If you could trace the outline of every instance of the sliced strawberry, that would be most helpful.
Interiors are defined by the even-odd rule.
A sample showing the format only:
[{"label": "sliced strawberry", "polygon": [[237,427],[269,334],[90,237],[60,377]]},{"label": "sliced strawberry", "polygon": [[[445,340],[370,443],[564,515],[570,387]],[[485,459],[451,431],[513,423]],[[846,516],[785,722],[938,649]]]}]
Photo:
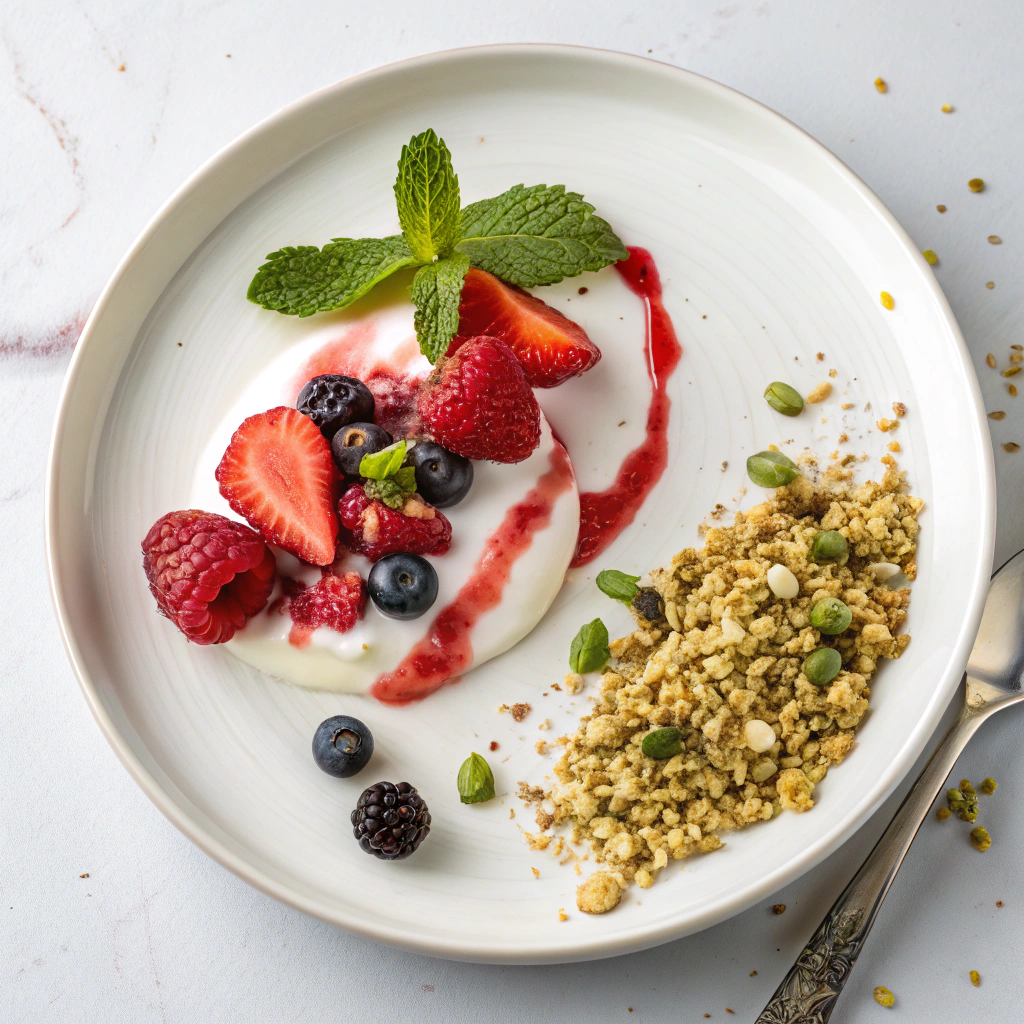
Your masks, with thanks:
[{"label": "sliced strawberry", "polygon": [[334,561],[338,526],[334,505],[336,478],[329,444],[311,419],[288,407],[278,407],[246,419],[235,432],[216,471],[221,493],[235,510],[268,541],[315,565],[327,565]]},{"label": "sliced strawberry", "polygon": [[573,376],[580,375],[599,361],[601,353],[581,327],[535,296],[482,270],[471,268],[467,273],[461,297],[459,329],[448,350],[450,356],[469,338],[483,335],[496,337],[506,342],[516,354],[531,386],[545,388],[557,386]]}]

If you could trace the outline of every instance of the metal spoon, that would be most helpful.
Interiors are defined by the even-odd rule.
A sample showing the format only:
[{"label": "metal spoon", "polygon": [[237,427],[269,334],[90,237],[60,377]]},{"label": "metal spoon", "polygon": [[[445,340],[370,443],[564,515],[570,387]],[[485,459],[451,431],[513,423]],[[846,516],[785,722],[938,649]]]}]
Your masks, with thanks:
[{"label": "metal spoon", "polygon": [[994,576],[983,613],[980,629],[967,666],[965,704],[908,794],[893,819],[851,882],[838,898],[754,1024],[823,1024],[828,1021],[867,937],[879,909],[912,842],[962,750],[982,723],[997,712],[1024,699],[1024,550],[1009,560]]}]

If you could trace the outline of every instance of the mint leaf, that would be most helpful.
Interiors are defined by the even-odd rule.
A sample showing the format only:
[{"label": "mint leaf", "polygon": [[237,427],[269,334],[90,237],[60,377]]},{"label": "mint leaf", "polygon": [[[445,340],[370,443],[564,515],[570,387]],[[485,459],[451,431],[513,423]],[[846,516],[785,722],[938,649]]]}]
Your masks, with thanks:
[{"label": "mint leaf", "polygon": [[411,297],[415,306],[414,323],[421,351],[431,363],[436,363],[446,352],[459,324],[459,307],[464,279],[469,266],[469,257],[460,253],[456,253],[448,258],[423,266],[417,271],[411,286]]},{"label": "mint leaf", "polygon": [[607,629],[599,617],[583,626],[571,643],[569,664],[572,671],[581,674],[598,670],[604,667],[610,657],[609,636]]},{"label": "mint leaf", "polygon": [[485,802],[495,797],[495,789],[493,773],[487,761],[479,753],[473,752],[460,767],[457,779],[457,784],[461,802],[465,804]]},{"label": "mint leaf", "polygon": [[381,450],[364,455],[360,461],[359,470],[360,476],[372,480],[380,481],[395,474],[402,465],[406,455],[407,445],[405,440],[401,440]]},{"label": "mint leaf", "polygon": [[394,271],[417,263],[403,237],[398,235],[380,239],[364,238],[360,239],[336,238],[319,250],[314,246],[285,247],[266,256],[268,261],[259,268],[248,289],[247,298],[264,308],[302,317],[350,305]]},{"label": "mint leaf", "polygon": [[566,191],[563,185],[527,187],[521,184],[494,198],[471,204],[462,211],[461,222],[462,239],[456,248],[470,257],[472,264],[522,288],[550,284],[586,271],[594,271],[628,257],[628,252],[605,220],[594,214],[594,209],[580,194]]},{"label": "mint leaf", "polygon": [[411,139],[402,150],[398,165],[398,176],[394,187],[400,224],[409,248],[420,263],[429,263],[450,253],[459,238],[460,198],[458,180],[452,166],[450,154],[444,142],[430,129]]},{"label": "mint leaf", "polygon": [[617,570],[603,570],[596,576],[596,584],[601,591],[608,596],[629,605],[639,589],[636,585],[641,577],[627,574]]}]

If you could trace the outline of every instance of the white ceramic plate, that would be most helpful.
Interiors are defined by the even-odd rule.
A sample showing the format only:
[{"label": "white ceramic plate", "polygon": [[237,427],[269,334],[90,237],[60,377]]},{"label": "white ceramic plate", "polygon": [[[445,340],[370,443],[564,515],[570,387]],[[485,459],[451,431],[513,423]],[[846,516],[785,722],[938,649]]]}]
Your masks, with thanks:
[{"label": "white ceramic plate", "polygon": [[[434,955],[487,961],[536,962],[591,958],[635,950],[706,927],[742,910],[805,871],[839,845],[883,800],[920,753],[957,684],[974,634],[990,569],[994,512],[991,450],[978,389],[959,330],[931,272],[906,234],[873,194],[833,156],[783,118],[719,84],[646,59],[574,48],[515,46],[454,51],[383,68],[308,96],[247,133],[204,166],[162,208],[119,266],[89,319],[66,379],[50,455],[46,531],[52,590],[67,649],[95,718],[128,770],[171,821],[218,862],[278,899],[368,937]],[[671,386],[673,444],[668,472],[636,522],[592,568],[574,573],[541,626],[513,651],[418,705],[388,709],[364,697],[312,693],[274,682],[215,649],[192,647],[156,614],[140,568],[139,541],[159,514],[186,504],[202,445],[236,393],[276,354],[328,322],[280,317],[245,302],[246,283],[265,253],[285,243],[322,243],[332,236],[393,233],[392,171],[402,142],[429,125],[447,140],[468,202],[520,183],[563,182],[585,194],[627,242],[653,251],[685,354]],[[667,868],[649,893],[634,889],[614,913],[596,919],[575,912],[573,870],[527,848],[509,813],[517,780],[541,781],[553,762],[534,753],[534,740],[562,732],[587,704],[541,696],[563,674],[568,642],[580,624],[601,613],[614,631],[626,631],[627,615],[596,591],[591,578],[599,567],[652,568],[695,539],[698,522],[717,504],[743,497],[745,456],[775,441],[811,446],[825,459],[845,431],[852,451],[872,453],[859,471],[876,473],[886,436],[867,430],[898,398],[910,410],[897,433],[912,489],[927,500],[907,655],[881,669],[856,752],[816,791],[817,807],[729,837],[724,851]],[[346,818],[358,792],[376,778],[409,779],[422,790],[434,814],[434,831],[414,858],[383,864],[357,850]],[[368,777],[342,782],[319,773],[308,751],[318,721],[341,710],[366,719],[379,743]],[[587,419],[569,389],[541,396],[570,441],[583,487],[601,484],[612,461],[586,447]],[[578,281],[546,293],[606,346],[632,343],[639,361],[642,312],[622,289],[623,327],[573,301]],[[468,809],[458,804],[454,774],[465,755],[494,739],[501,800]],[[767,381],[782,378],[808,390],[835,367],[836,396],[795,421],[777,417],[760,398]],[[626,423],[620,448],[636,442],[647,398],[642,372],[610,392]],[[522,699],[534,704],[534,714],[518,727],[497,706]],[[608,269],[585,283],[613,295],[616,273]],[[878,303],[883,288],[896,298],[891,313]]]}]

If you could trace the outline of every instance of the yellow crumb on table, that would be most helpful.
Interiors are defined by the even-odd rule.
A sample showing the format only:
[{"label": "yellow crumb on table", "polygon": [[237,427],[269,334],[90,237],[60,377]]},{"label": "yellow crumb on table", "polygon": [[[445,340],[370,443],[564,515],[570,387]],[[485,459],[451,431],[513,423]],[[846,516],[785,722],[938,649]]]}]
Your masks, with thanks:
[{"label": "yellow crumb on table", "polygon": [[985,287],[990,290],[994,289],[995,285],[994,281],[987,281]]},{"label": "yellow crumb on table", "polygon": [[980,178],[973,178],[968,181],[968,188],[973,193],[979,193],[984,190],[985,186],[984,180]]},{"label": "yellow crumb on table", "polygon": [[873,998],[882,1006],[888,1008],[892,1007],[895,1002],[894,994],[887,988],[883,986],[878,986],[873,991]]},{"label": "yellow crumb on table", "polygon": [[936,265],[938,262],[938,258],[935,252],[930,249],[922,250],[922,254],[926,261],[930,265]]},{"label": "yellow crumb on table", "polygon": [[878,92],[883,94],[887,92],[887,84],[883,78],[879,77],[875,79],[873,84]]},{"label": "yellow crumb on table", "polygon": [[997,245],[1002,244],[1002,240],[1000,236],[992,234],[987,239],[990,244]]},{"label": "yellow crumb on table", "polygon": [[978,987],[980,984],[981,977],[979,972],[976,970],[971,970],[969,973],[970,980],[973,986]]},{"label": "yellow crumb on table", "polygon": [[947,114],[953,112],[953,108],[951,104],[947,103],[941,106],[940,111]]},{"label": "yellow crumb on table", "polygon": [[883,307],[888,310],[894,310],[894,300],[891,294],[886,291],[882,291],[880,294],[880,300]]},{"label": "yellow crumb on table", "polygon": [[939,204],[935,207],[940,214],[946,212],[947,208],[944,204]]},{"label": "yellow crumb on table", "polygon": [[539,869],[535,867],[531,867],[531,871],[535,879],[539,879],[540,875]]}]

